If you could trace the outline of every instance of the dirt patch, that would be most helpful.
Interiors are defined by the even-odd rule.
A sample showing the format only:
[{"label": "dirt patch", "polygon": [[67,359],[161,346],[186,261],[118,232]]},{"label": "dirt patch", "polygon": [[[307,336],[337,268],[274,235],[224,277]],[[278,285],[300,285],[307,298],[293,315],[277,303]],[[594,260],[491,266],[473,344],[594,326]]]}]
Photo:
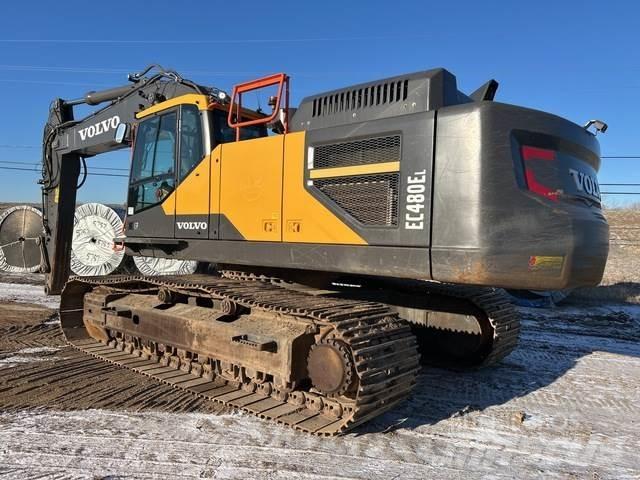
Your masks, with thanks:
[{"label": "dirt patch", "polygon": [[12,273],[0,272],[0,283],[9,283],[15,285],[35,285],[44,286],[44,275],[36,273]]},{"label": "dirt patch", "polygon": [[16,409],[47,408],[65,411],[92,408],[117,411],[198,412],[213,413],[223,411],[218,405],[179,391],[130,371],[121,369],[89,356],[53,339],[52,343],[57,346],[43,351],[42,347],[29,349],[24,348],[10,354],[0,355],[0,409]]},{"label": "dirt patch", "polygon": [[38,325],[51,319],[56,316],[56,311],[40,305],[24,303],[4,302],[0,302],[0,328],[15,326]]},{"label": "dirt patch", "polygon": [[224,410],[219,406],[127,370],[108,364],[76,350],[67,344],[60,329],[56,309],[45,306],[57,304],[59,297],[46,297],[41,286],[0,283],[0,310],[0,410],[43,408],[67,411],[90,408],[118,411],[187,412],[217,413]]}]

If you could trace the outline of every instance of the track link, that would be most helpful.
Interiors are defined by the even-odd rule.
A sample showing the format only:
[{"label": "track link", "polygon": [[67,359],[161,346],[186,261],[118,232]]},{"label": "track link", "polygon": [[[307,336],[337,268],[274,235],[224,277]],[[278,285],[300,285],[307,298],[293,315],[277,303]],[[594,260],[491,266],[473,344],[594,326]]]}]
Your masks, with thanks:
[{"label": "track link", "polygon": [[[484,330],[481,334],[487,339],[482,348],[470,350],[465,357],[453,359],[445,356],[435,359],[422,358],[424,363],[450,368],[467,367],[483,368],[498,363],[514,351],[518,344],[520,332],[520,317],[510,298],[503,289],[499,288],[449,284],[430,281],[413,281],[409,280],[387,281],[385,283],[365,282],[365,287],[381,289],[386,292],[393,291],[404,294],[409,293],[418,296],[433,297],[432,306],[435,310],[440,310],[440,299],[455,299],[472,306],[486,318],[487,323],[478,327]],[[274,284],[290,290],[316,291],[316,289],[289,282],[278,277],[237,270],[222,270],[222,274],[225,278]],[[427,326],[407,319],[418,336],[431,329],[462,335],[470,333],[447,325]],[[373,290],[367,295],[375,299],[377,291]],[[428,344],[424,348],[431,350],[433,346]],[[451,342],[460,341],[454,338]]]},{"label": "track link", "polygon": [[[375,302],[313,296],[306,293],[287,290],[273,284],[197,275],[191,276],[146,278],[135,276],[88,277],[72,277],[61,296],[61,324],[67,340],[75,347],[93,356],[146,375],[164,383],[193,394],[307,432],[320,435],[341,434],[392,408],[408,397],[420,368],[416,342],[409,325],[386,306]],[[312,324],[332,327],[337,335],[350,349],[357,378],[357,392],[351,398],[326,396],[312,390],[284,392],[267,383],[258,384],[237,382],[211,373],[202,368],[182,368],[178,365],[172,365],[137,351],[128,351],[123,343],[102,343],[90,337],[82,325],[66,319],[83,308],[83,295],[98,285],[122,292],[150,292],[161,287],[184,293],[231,301],[249,308],[296,316]]]},{"label": "track link", "polygon": [[484,367],[496,364],[509,355],[518,345],[520,330],[520,320],[519,315],[505,291],[498,288],[450,285],[428,282],[428,291],[441,295],[460,299],[469,302],[485,314],[493,330],[490,348],[486,351],[477,353],[475,357],[468,360],[470,365],[477,367]]}]

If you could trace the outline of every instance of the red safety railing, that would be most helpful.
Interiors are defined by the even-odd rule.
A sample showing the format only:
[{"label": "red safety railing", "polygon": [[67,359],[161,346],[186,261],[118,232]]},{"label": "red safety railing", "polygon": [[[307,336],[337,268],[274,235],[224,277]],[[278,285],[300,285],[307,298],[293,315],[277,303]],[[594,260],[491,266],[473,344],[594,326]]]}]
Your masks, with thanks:
[{"label": "red safety railing", "polygon": [[[283,73],[276,74],[242,83],[234,86],[228,116],[228,125],[236,130],[236,141],[240,140],[240,129],[248,126],[272,122],[278,116],[283,95],[284,93],[284,110],[285,114],[283,124],[285,133],[288,132],[289,89],[289,77]],[[278,90],[272,114],[267,117],[242,121],[242,94],[274,85],[278,85]]]}]

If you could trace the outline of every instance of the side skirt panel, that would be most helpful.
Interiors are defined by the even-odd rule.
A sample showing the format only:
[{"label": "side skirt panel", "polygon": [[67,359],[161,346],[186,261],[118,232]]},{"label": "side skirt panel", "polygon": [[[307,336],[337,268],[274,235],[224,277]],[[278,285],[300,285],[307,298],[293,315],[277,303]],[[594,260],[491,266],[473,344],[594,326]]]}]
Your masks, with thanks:
[{"label": "side skirt panel", "polygon": [[416,247],[355,246],[343,245],[311,244],[295,244],[291,243],[209,240],[188,240],[183,240],[184,248],[168,252],[150,245],[136,244],[126,244],[129,254],[194,260],[218,263],[288,268],[391,277],[431,280],[429,266],[429,249]]}]

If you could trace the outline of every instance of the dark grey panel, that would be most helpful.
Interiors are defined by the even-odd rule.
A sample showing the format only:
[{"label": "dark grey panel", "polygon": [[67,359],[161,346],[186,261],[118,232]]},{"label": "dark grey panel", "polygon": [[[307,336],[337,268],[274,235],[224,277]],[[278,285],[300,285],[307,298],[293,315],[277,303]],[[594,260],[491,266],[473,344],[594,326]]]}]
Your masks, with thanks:
[{"label": "dark grey panel", "polygon": [[210,220],[210,231],[209,238],[214,239],[223,238],[226,240],[244,240],[243,236],[228,219],[224,214],[212,214],[209,216]]},{"label": "dark grey panel", "polygon": [[160,204],[131,215],[128,215],[125,227],[125,233],[127,237],[147,237],[170,238],[174,238],[175,219],[175,215],[166,215],[163,210]]},{"label": "dark grey panel", "polygon": [[[435,113],[430,111],[422,113],[335,127],[312,130],[306,136],[305,163],[305,187],[310,193],[354,230],[371,245],[428,246],[430,235],[431,185],[433,146],[435,126]],[[395,135],[401,135],[401,145],[400,174],[398,190],[398,224],[394,226],[368,226],[358,221],[341,208],[318,188],[310,184],[308,163],[309,147],[349,140],[363,139],[376,136]],[[407,214],[413,214],[407,210],[407,190],[409,177],[414,178],[418,172],[424,172],[424,200],[422,204],[423,224],[421,229],[407,228]],[[363,203],[369,202],[373,199],[362,198]]]},{"label": "dark grey panel", "polygon": [[159,97],[139,95],[133,89],[123,98],[117,102],[106,106],[89,115],[79,123],[68,128],[63,135],[59,135],[56,139],[55,149],[63,153],[74,152],[89,156],[128,147],[125,143],[119,144],[114,141],[115,129],[119,123],[134,123],[136,113],[152,105],[156,100],[170,98],[189,93],[194,93],[194,88],[174,82],[162,82],[153,87]]},{"label": "dark grey panel", "polygon": [[429,279],[429,250],[425,248],[410,248],[353,246],[314,244],[296,244],[288,243],[211,240],[185,240],[185,247],[166,252],[161,248],[140,248],[140,255],[153,255],[171,258],[189,259],[219,263],[311,270],[420,279]]},{"label": "dark grey panel", "polygon": [[458,91],[455,76],[446,70],[439,68],[431,70],[398,76],[352,86],[308,97],[303,100],[292,119],[291,126],[294,131],[304,130],[309,131],[333,126],[346,125],[434,110],[442,107],[472,101],[467,96]]},{"label": "dark grey panel", "polygon": [[[442,109],[438,113],[436,148],[432,237],[432,272],[434,279],[448,282],[488,284],[513,288],[552,289],[599,283],[605,265],[608,247],[608,227],[599,207],[570,194],[567,184],[571,179],[569,168],[581,168],[586,172],[595,172],[599,165],[599,148],[596,138],[579,126],[554,115],[519,107],[492,102],[478,102]],[[556,176],[560,186],[557,200],[547,199],[528,190],[520,152],[520,144],[557,151],[555,161],[546,162]]]}]

